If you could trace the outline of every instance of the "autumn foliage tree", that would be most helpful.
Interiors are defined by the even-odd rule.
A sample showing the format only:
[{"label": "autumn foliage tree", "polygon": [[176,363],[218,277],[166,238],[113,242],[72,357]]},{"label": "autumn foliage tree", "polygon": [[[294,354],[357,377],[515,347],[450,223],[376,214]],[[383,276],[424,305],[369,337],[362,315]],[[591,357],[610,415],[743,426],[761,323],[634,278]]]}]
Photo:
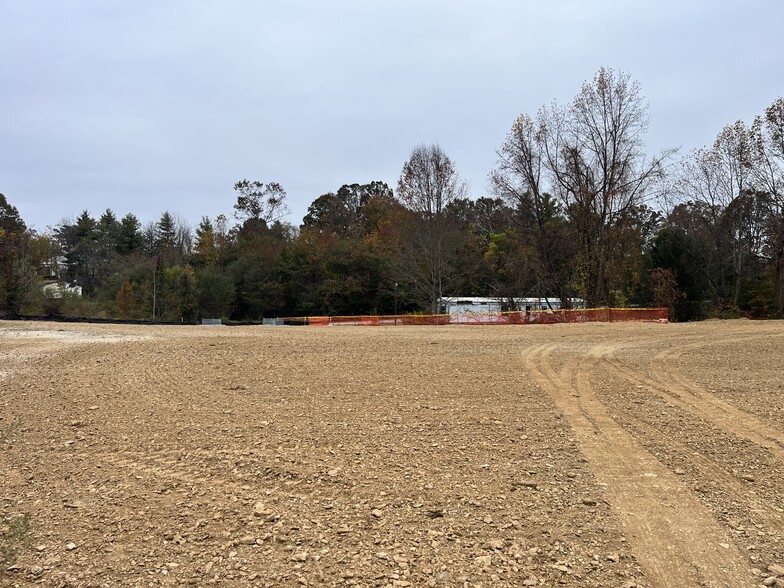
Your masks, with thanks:
[{"label": "autumn foliage tree", "polygon": [[280,219],[288,213],[288,208],[286,202],[286,192],[280,184],[273,182],[265,184],[263,182],[244,179],[235,183],[234,188],[237,195],[234,207],[236,217],[244,222],[249,220],[262,221],[269,224]]},{"label": "autumn foliage tree", "polygon": [[657,307],[669,308],[669,317],[675,317],[675,305],[676,301],[684,297],[685,293],[679,290],[676,275],[672,269],[657,268],[650,271],[649,281],[653,305]]}]

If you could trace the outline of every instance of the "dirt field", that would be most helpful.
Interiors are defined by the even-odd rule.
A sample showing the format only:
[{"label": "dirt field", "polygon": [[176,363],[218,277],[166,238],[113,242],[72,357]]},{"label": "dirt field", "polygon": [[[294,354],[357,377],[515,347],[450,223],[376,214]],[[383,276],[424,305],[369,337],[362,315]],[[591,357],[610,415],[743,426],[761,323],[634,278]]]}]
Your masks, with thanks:
[{"label": "dirt field", "polygon": [[694,324],[612,324],[488,327],[339,327],[315,328],[129,327],[0,322],[0,439],[0,513],[6,522],[27,513],[31,535],[3,580],[10,586],[510,586],[695,587],[784,586],[784,324],[779,322],[713,321]]}]

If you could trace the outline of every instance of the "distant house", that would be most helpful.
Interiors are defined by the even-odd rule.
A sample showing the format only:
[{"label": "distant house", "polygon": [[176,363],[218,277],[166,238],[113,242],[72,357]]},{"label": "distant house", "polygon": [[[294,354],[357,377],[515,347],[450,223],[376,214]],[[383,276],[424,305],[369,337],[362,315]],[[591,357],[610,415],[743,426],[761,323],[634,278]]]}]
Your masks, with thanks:
[{"label": "distant house", "polygon": [[67,264],[67,260],[65,256],[52,256],[42,262],[38,270],[39,275],[43,278],[52,281],[56,280],[58,281],[62,279],[63,270]]},{"label": "distant house", "polygon": [[66,296],[82,297],[82,288],[79,286],[72,286],[63,281],[58,281],[56,282],[50,282],[46,283],[42,286],[42,290],[45,296],[48,298],[60,299]]}]

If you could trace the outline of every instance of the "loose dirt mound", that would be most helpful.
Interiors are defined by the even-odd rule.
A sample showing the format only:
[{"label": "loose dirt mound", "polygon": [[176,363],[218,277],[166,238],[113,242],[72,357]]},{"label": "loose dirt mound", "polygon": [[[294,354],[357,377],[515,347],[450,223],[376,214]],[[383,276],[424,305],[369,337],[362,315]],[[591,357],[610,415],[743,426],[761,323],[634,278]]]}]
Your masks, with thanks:
[{"label": "loose dirt mound", "polygon": [[170,585],[273,586],[725,586],[784,585],[784,441],[783,324],[730,321],[688,325],[622,324],[488,327],[254,328],[142,327],[0,323],[0,432],[9,431],[0,453],[0,512],[5,520],[28,514],[31,535],[4,579],[10,586],[147,586]]}]

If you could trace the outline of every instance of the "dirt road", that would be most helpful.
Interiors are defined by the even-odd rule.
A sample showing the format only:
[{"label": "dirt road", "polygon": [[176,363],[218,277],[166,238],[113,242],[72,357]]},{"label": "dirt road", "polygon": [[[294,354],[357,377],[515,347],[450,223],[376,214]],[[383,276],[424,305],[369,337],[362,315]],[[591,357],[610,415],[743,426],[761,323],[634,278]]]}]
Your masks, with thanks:
[{"label": "dirt road", "polygon": [[31,535],[3,580],[10,586],[519,586],[728,587],[784,584],[784,323],[741,321],[688,324],[612,324],[488,327],[348,327],[302,328],[143,327],[0,323],[0,440],[0,513],[6,522],[26,513]]}]

